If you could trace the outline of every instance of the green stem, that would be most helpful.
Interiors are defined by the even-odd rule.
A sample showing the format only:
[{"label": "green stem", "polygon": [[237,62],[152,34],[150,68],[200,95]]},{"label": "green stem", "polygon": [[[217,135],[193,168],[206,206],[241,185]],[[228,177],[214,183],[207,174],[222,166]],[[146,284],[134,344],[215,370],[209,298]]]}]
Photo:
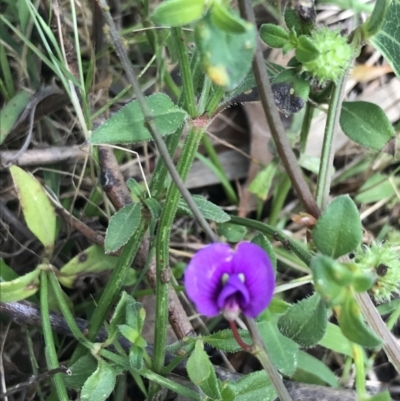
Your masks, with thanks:
[{"label": "green stem", "polygon": [[269,225],[274,226],[277,224],[279,215],[282,209],[288,193],[291,187],[291,182],[289,177],[286,173],[278,189],[274,194],[270,215],[268,219]]},{"label": "green stem", "polygon": [[191,70],[187,50],[185,44],[185,37],[182,28],[172,28],[171,30],[177,49],[178,59],[180,70],[181,75],[183,83],[183,94],[185,101],[186,109],[191,117],[197,117],[197,111],[195,101],[195,97]]},{"label": "green stem", "polygon": [[[49,310],[48,289],[48,281],[47,272],[43,270],[40,275],[40,302],[42,323],[42,327],[45,343],[45,353],[48,369],[50,370],[59,368],[59,363],[57,353],[55,348],[54,339],[51,327]],[[69,399],[61,373],[56,373],[52,378],[53,383],[60,401],[68,401]]]},{"label": "green stem", "polygon": [[231,223],[240,225],[257,230],[281,242],[292,251],[308,266],[310,263],[312,256],[307,249],[302,246],[298,244],[289,237],[282,232],[278,230],[274,227],[258,221],[246,218],[239,217],[235,216],[231,216]]},{"label": "green stem", "polygon": [[77,324],[74,317],[71,312],[66,302],[61,289],[58,281],[54,273],[55,272],[49,272],[49,276],[50,284],[56,297],[60,310],[63,315],[68,326],[75,338],[86,348],[91,349],[93,345],[82,333]]},{"label": "green stem", "polygon": [[333,140],[337,129],[340,115],[344,89],[347,78],[347,72],[342,75],[342,76],[337,84],[333,86],[332,93],[327,118],[324,135],[323,145],[319,170],[316,194],[316,201],[319,208],[324,210],[328,202],[332,177],[334,152]]},{"label": "green stem", "polygon": [[301,152],[304,153],[306,147],[308,136],[310,131],[311,123],[313,118],[315,107],[310,103],[312,102],[307,102],[303,121],[301,129],[300,136]]},{"label": "green stem", "polygon": [[[170,233],[180,197],[180,192],[177,186],[172,182],[166,196],[166,202],[160,220],[156,240],[156,264],[157,274],[156,297],[157,295],[155,329],[154,356],[153,367],[155,372],[162,372],[165,358],[166,338],[166,329],[168,314],[168,306],[169,268],[169,247]],[[200,141],[203,135],[203,130],[198,128],[192,128],[183,147],[181,156],[178,166],[178,172],[182,179],[186,178],[193,161]]]},{"label": "green stem", "polygon": [[223,186],[225,193],[229,200],[231,204],[238,204],[238,199],[236,193],[232,186],[230,185],[228,177],[226,175],[225,170],[221,163],[217,153],[214,148],[209,138],[205,132],[202,139],[202,143],[207,153],[211,160],[211,161],[219,172],[223,179],[221,179],[221,185]]},{"label": "green stem", "polygon": [[367,394],[365,383],[365,375],[364,356],[364,352],[361,346],[354,343],[351,344],[352,348],[353,358],[355,366],[356,375],[355,380],[356,384],[356,388],[358,399],[363,399]]},{"label": "green stem", "polygon": [[225,90],[223,87],[217,86],[214,91],[210,100],[209,101],[207,108],[207,115],[209,116],[213,116],[217,109],[225,92]]},{"label": "green stem", "polygon": [[254,319],[245,317],[244,319],[254,343],[250,352],[258,359],[266,372],[272,383],[279,397],[280,401],[293,401],[289,394],[276,368],[272,362],[269,356],[268,352],[259,332],[258,327]]}]

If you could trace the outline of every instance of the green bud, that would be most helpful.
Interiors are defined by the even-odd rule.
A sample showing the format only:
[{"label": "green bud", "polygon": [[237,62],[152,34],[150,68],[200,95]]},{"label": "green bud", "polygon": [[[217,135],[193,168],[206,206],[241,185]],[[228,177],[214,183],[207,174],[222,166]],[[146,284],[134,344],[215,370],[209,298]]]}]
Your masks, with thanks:
[{"label": "green bud", "polygon": [[369,247],[364,247],[356,256],[356,263],[360,266],[363,271],[375,273],[375,281],[372,286],[371,291],[376,301],[381,302],[389,301],[391,299],[392,293],[398,293],[400,284],[400,261],[398,251],[392,243],[388,242],[384,243],[374,243]]},{"label": "green bud", "polygon": [[[342,37],[338,31],[333,31],[326,27],[313,31],[311,37],[312,43],[319,52],[319,56],[309,61],[302,62],[303,66],[302,71],[307,72],[322,85],[323,85],[329,81],[337,82],[344,72],[345,69],[349,66],[354,50],[347,42],[345,37]],[[302,52],[300,58],[306,54]],[[298,55],[296,49],[296,57]]]}]

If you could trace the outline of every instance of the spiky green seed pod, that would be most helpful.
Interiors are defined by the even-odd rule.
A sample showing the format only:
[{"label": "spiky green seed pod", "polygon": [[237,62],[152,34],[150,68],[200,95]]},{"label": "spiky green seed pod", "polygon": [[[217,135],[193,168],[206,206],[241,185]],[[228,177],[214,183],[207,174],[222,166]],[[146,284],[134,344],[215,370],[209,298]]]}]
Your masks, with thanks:
[{"label": "spiky green seed pod", "polygon": [[377,278],[370,291],[371,291],[376,301],[380,303],[390,300],[392,293],[398,293],[400,284],[400,261],[398,252],[391,242],[387,242],[385,243],[375,243],[370,246],[372,247],[365,247],[356,257],[357,264],[364,269],[369,270],[374,270]]},{"label": "spiky green seed pod", "polygon": [[312,31],[311,39],[316,48],[320,52],[319,56],[308,62],[303,62],[303,71],[308,73],[322,85],[326,84],[329,81],[337,82],[346,69],[349,65],[354,50],[347,42],[345,37],[342,37],[338,31],[333,31],[326,27]]}]

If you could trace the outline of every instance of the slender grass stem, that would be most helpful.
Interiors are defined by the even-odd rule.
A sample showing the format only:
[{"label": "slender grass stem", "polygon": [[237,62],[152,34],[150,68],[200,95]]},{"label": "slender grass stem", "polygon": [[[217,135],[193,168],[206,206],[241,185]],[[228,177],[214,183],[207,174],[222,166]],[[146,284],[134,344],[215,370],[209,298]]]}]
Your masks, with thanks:
[{"label": "slender grass stem", "polygon": [[332,177],[334,152],[333,140],[337,130],[343,98],[343,94],[347,77],[347,73],[344,73],[337,84],[333,86],[331,98],[327,118],[324,135],[323,145],[319,170],[316,194],[316,201],[318,206],[321,210],[325,209],[328,202]]},{"label": "slender grass stem", "polygon": [[[59,368],[59,363],[54,341],[53,333],[52,333],[49,310],[48,287],[48,271],[42,270],[40,276],[40,304],[41,310],[42,326],[45,343],[45,352],[48,369],[51,370]],[[68,401],[69,399],[63,378],[61,373],[56,373],[52,378],[53,383],[60,401]]]}]

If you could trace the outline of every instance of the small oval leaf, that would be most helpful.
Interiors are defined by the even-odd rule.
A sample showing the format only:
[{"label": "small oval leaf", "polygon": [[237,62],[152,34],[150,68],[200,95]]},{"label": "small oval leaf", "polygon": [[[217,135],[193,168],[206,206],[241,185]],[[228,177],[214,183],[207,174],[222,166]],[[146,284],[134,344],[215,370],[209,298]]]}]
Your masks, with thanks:
[{"label": "small oval leaf", "polygon": [[99,274],[107,270],[112,270],[115,266],[118,260],[118,257],[105,255],[102,247],[98,245],[94,245],[81,252],[73,258],[65,265],[60,270],[57,275],[60,282],[63,286],[74,289],[76,281],[88,275]]},{"label": "small oval leaf", "polygon": [[358,211],[355,204],[347,194],[336,198],[330,203],[319,219],[313,231],[313,239],[318,251],[335,259],[354,250],[362,242],[362,228]]},{"label": "small oval leaf", "polygon": [[114,389],[116,381],[116,373],[113,369],[108,363],[101,359],[98,359],[98,366],[95,372],[88,378],[83,386],[81,394],[81,401],[105,401]]},{"label": "small oval leaf", "polygon": [[281,48],[288,42],[289,38],[289,33],[283,28],[277,25],[268,23],[261,25],[260,31],[260,36],[263,41],[268,45],[273,48]]},{"label": "small oval leaf", "polygon": [[327,310],[324,303],[318,293],[314,293],[311,297],[302,300],[290,307],[284,315],[279,318],[278,323],[278,328],[285,336],[290,338],[302,347],[311,347],[317,344],[323,337],[325,333],[327,325]]},{"label": "small oval leaf", "polygon": [[218,2],[214,2],[212,9],[211,17],[213,22],[216,26],[222,30],[233,33],[242,33],[246,32],[246,22],[234,14],[227,8]]},{"label": "small oval leaf", "polygon": [[344,335],[351,341],[368,348],[376,348],[382,344],[382,340],[366,326],[359,307],[349,290],[345,300],[341,307],[338,319],[339,325]]},{"label": "small oval leaf", "polygon": [[16,187],[23,212],[28,227],[46,248],[50,252],[52,251],[56,237],[56,217],[55,210],[41,184],[31,175],[26,172],[22,169],[16,166],[11,166],[10,171]]},{"label": "small oval leaf", "polygon": [[189,377],[193,383],[199,386],[204,393],[209,397],[213,399],[221,399],[221,395],[220,390],[214,369],[211,363],[207,354],[203,348],[203,344],[201,340],[197,340],[194,351],[188,359],[187,364],[187,370]]},{"label": "small oval leaf", "polygon": [[[225,212],[218,206],[204,198],[203,196],[197,195],[193,195],[193,201],[195,202],[202,214],[205,218],[218,223],[228,222],[231,219],[229,215]],[[178,205],[178,210],[185,212],[185,214],[192,215],[192,213],[186,202],[181,198]]]},{"label": "small oval leaf", "polygon": [[105,243],[104,244],[106,253],[114,252],[127,243],[138,227],[141,219],[141,203],[133,203],[124,207],[118,211],[111,217],[106,233]]},{"label": "small oval leaf", "polygon": [[353,102],[343,102],[340,118],[340,124],[343,131],[351,140],[365,147],[376,150],[381,150],[395,135],[395,131],[384,111],[377,105],[373,103],[362,101],[355,101]]},{"label": "small oval leaf", "polygon": [[169,0],[162,3],[157,7],[151,16],[151,18],[156,24],[170,26],[174,27],[188,24],[200,18],[204,11],[205,5],[203,0]]},{"label": "small oval leaf", "polygon": [[22,300],[27,298],[36,293],[39,287],[39,283],[40,269],[35,269],[35,270],[20,277],[14,279],[10,281],[6,281],[0,282],[0,298],[1,302],[14,302]]},{"label": "small oval leaf", "polygon": [[[144,116],[140,108],[137,100],[133,100],[113,115],[102,125],[95,130],[89,138],[89,143],[94,144],[129,144],[152,140],[152,136],[144,124],[145,122]],[[146,98],[151,111],[160,134],[164,136],[171,134],[182,126],[188,115],[184,110],[176,106],[168,96],[162,93],[157,93]]]}]

